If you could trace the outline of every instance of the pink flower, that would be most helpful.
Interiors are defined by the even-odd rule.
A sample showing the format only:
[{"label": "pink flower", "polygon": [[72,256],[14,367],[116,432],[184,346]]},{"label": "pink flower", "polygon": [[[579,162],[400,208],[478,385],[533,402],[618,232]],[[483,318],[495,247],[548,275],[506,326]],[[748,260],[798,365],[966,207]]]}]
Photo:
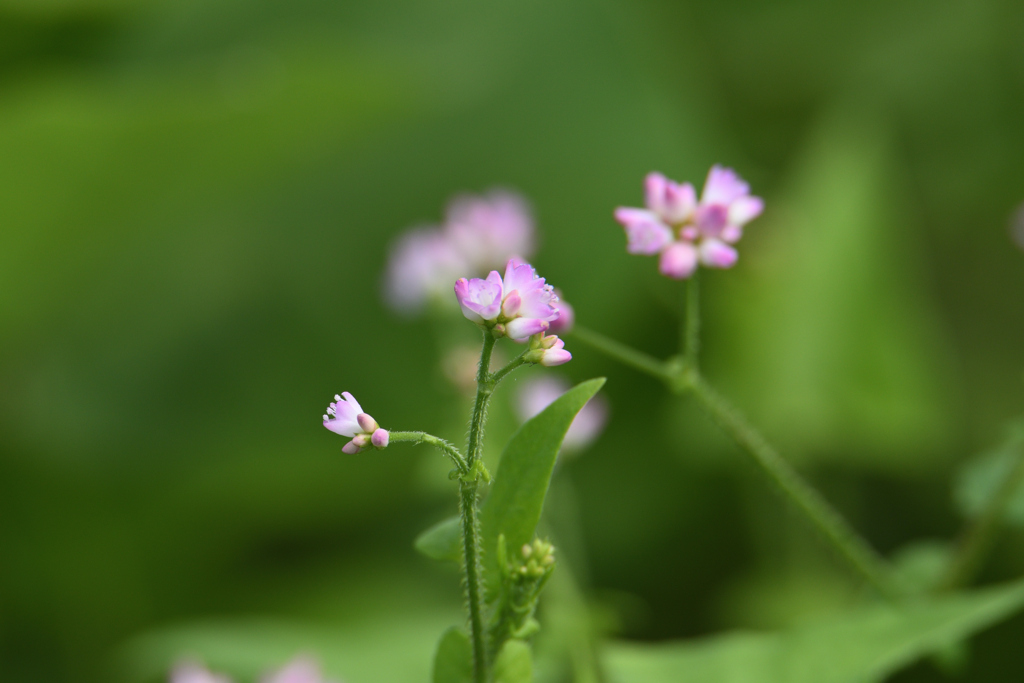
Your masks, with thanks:
[{"label": "pink flower", "polygon": [[231,683],[230,678],[212,673],[200,664],[193,662],[185,661],[175,665],[171,672],[169,679],[170,683]]},{"label": "pink flower", "polygon": [[284,667],[261,678],[261,683],[331,683],[323,675],[319,664],[312,658],[300,656],[287,663]]},{"label": "pink flower", "polygon": [[[557,376],[545,375],[526,380],[517,391],[516,408],[523,422],[538,414],[570,388],[569,383]],[[608,407],[603,395],[598,393],[578,413],[565,436],[562,448],[568,451],[583,449],[595,440],[601,433],[607,421]]]},{"label": "pink flower", "polygon": [[342,436],[352,437],[352,441],[346,443],[342,450],[347,454],[355,454],[370,446],[380,449],[387,446],[389,438],[386,430],[381,429],[374,419],[364,411],[356,400],[348,391],[335,396],[335,402],[329,404],[327,411],[323,416],[324,427]]},{"label": "pink flower", "polygon": [[508,261],[503,279],[497,271],[492,271],[486,279],[459,279],[454,286],[455,294],[465,317],[472,321],[504,334],[519,342],[546,330],[559,315],[556,305],[558,299],[551,286],[546,284],[544,278],[539,278],[532,266],[513,258]]},{"label": "pink flower", "polygon": [[627,238],[627,252],[636,254],[659,255],[659,269],[664,275],[676,279],[689,279],[699,264],[715,268],[731,268],[739,256],[731,245],[741,238],[744,225],[763,211],[763,200],[749,194],[749,186],[732,170],[716,165],[710,171],[698,203],[692,184],[678,184],[659,173],[650,173],[645,180],[645,209],[622,207],[615,210],[615,218],[624,228]]},{"label": "pink flower", "polygon": [[449,204],[444,226],[413,229],[400,237],[391,249],[385,282],[385,298],[399,313],[416,314],[430,301],[448,301],[444,294],[456,278],[466,273],[483,274],[506,263],[511,257],[527,257],[532,253],[534,241],[534,223],[527,204],[519,195],[507,191],[495,190],[483,196],[459,196]]},{"label": "pink flower", "polygon": [[534,225],[531,213],[525,200],[517,194],[502,190],[493,190],[482,196],[465,195],[456,198],[449,205],[446,218],[445,231],[450,241],[475,269],[482,272],[499,267],[513,257],[527,257],[531,255],[534,247]]},{"label": "pink flower", "polygon": [[440,230],[425,228],[410,230],[399,238],[392,248],[387,271],[385,292],[387,301],[400,313],[410,314],[418,312],[428,300],[441,298],[441,293],[447,291],[451,281],[470,267],[466,259]]},{"label": "pink flower", "polygon": [[571,331],[575,321],[575,314],[574,309],[562,296],[561,292],[555,288],[555,293],[558,298],[556,306],[558,310],[558,316],[550,322],[549,331],[554,334],[565,334]]}]

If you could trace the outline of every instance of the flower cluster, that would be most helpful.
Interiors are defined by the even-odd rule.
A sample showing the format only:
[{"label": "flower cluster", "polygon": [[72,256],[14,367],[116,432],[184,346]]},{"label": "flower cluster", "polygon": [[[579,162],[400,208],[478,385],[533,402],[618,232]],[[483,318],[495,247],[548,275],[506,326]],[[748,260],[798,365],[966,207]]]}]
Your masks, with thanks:
[{"label": "flower cluster", "polygon": [[627,250],[633,254],[660,255],[659,268],[662,274],[675,279],[688,279],[700,264],[715,268],[728,268],[735,264],[738,254],[732,246],[741,238],[744,225],[758,216],[763,211],[763,200],[750,194],[749,187],[733,170],[715,165],[710,171],[698,202],[694,187],[689,183],[678,184],[659,173],[650,173],[645,180],[646,209],[621,207],[615,211],[615,218],[624,227],[628,241]]},{"label": "flower cluster", "polygon": [[323,416],[324,427],[340,435],[353,438],[341,449],[348,454],[355,454],[370,446],[380,450],[388,446],[389,440],[389,434],[387,430],[381,429],[375,420],[369,415],[363,411],[360,405],[350,393],[344,392],[335,396],[335,402],[329,404],[327,411]]},{"label": "flower cluster", "polygon": [[556,304],[558,300],[551,285],[546,284],[544,278],[538,277],[534,268],[530,265],[513,258],[507,261],[504,278],[496,271],[491,271],[486,278],[459,279],[455,282],[454,290],[464,316],[471,321],[494,328],[497,333],[521,341],[533,335],[547,330],[559,314]]},{"label": "flower cluster", "polygon": [[[324,677],[317,662],[307,657],[297,657],[280,669],[270,673],[261,679],[261,683],[332,683]],[[201,665],[193,662],[184,662],[175,666],[170,675],[170,683],[232,683],[230,678],[211,672]]]},{"label": "flower cluster", "polygon": [[507,191],[495,190],[483,196],[460,196],[450,203],[443,226],[413,229],[401,237],[392,248],[386,280],[386,298],[398,312],[416,313],[430,300],[442,300],[454,280],[465,273],[483,274],[491,269],[501,267],[510,257],[530,257],[534,244],[534,222],[526,202],[516,194]]}]

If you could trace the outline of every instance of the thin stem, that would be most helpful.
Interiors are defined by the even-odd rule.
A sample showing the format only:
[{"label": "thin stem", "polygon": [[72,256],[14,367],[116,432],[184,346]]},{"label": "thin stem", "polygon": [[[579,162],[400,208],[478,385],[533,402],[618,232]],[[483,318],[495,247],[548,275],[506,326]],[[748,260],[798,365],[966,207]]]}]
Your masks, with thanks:
[{"label": "thin stem", "polygon": [[483,587],[480,532],[479,531],[477,481],[469,481],[461,480],[460,485],[460,509],[464,558],[464,578],[470,622],[473,657],[473,683],[486,683],[488,676],[483,610]]},{"label": "thin stem", "polygon": [[974,578],[984,559],[993,546],[1007,507],[1015,494],[1024,482],[1024,434],[1018,433],[1013,435],[1007,447],[1013,450],[1014,462],[1004,478],[980,515],[961,537],[957,550],[943,579],[938,586],[938,590],[951,590],[966,585]]},{"label": "thin stem", "polygon": [[425,443],[434,446],[451,458],[460,474],[464,475],[469,473],[469,469],[463,454],[452,444],[445,440],[422,431],[389,431],[389,437],[390,443],[405,442],[416,444]]},{"label": "thin stem", "polygon": [[507,365],[489,376],[489,380],[493,389],[503,379],[512,372],[518,368],[526,364],[525,356],[529,351],[529,347],[528,349],[508,363]]},{"label": "thin stem", "polygon": [[[460,483],[460,511],[462,522],[464,565],[464,576],[469,614],[473,659],[473,683],[487,683],[488,675],[485,627],[483,612],[483,585],[478,512],[477,480],[468,481],[464,479]],[[477,392],[470,424],[466,461],[469,469],[473,470],[481,458],[484,427],[488,403],[493,390],[493,383],[490,372],[490,362],[495,340],[490,330],[485,330],[477,376]]]},{"label": "thin stem", "polygon": [[853,567],[884,596],[893,597],[889,568],[885,560],[880,556],[854,531],[840,514],[780,456],[734,407],[706,383],[698,373],[691,373],[688,384],[702,406],[716,422],[741,448],[747,452],[784,494],[810,521]]},{"label": "thin stem", "polygon": [[578,340],[632,368],[666,382],[672,384],[676,378],[672,367],[669,363],[662,361],[589,329],[576,325],[571,334],[573,339]]},{"label": "thin stem", "polygon": [[699,367],[698,362],[700,342],[700,320],[698,272],[695,271],[690,279],[686,281],[685,292],[686,300],[683,327],[681,338],[684,363],[684,367],[696,371]]}]

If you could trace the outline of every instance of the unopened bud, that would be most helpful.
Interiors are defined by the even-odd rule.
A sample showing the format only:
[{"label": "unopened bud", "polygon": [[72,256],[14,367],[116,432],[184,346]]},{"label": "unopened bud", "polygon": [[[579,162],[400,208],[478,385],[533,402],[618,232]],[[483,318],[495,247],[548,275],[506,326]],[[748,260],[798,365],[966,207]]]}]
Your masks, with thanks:
[{"label": "unopened bud", "polygon": [[370,434],[377,430],[379,427],[378,423],[367,413],[360,413],[357,417],[357,422],[363,432]]},{"label": "unopened bud", "polygon": [[370,435],[361,433],[356,435],[353,439],[351,443],[355,444],[355,446],[361,449],[369,445],[370,441]]},{"label": "unopened bud", "polygon": [[379,449],[382,449],[387,447],[389,443],[389,432],[386,430],[378,428],[373,433],[371,437],[371,442],[373,446]]},{"label": "unopened bud", "polygon": [[353,440],[345,444],[342,449],[343,452],[350,455],[358,453],[361,450],[359,446],[357,446]]},{"label": "unopened bud", "polygon": [[522,554],[525,559],[529,559],[532,554],[533,550],[532,546],[528,544],[524,544],[521,549]]}]

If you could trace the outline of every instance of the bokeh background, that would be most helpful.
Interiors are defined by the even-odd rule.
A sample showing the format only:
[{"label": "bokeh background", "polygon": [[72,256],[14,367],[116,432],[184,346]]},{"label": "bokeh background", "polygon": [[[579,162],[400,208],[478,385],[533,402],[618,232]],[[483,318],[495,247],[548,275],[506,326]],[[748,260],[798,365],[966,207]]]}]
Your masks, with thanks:
[{"label": "bokeh background", "polygon": [[[612,207],[640,203],[642,175],[651,170],[700,183],[712,162],[734,166],[768,202],[765,214],[750,226],[737,268],[704,278],[706,372],[885,554],[919,539],[951,539],[961,523],[950,484],[963,462],[999,443],[1007,423],[1024,410],[1024,214],[1024,121],[1024,4],[1010,0],[692,2],[601,0],[327,2],[322,0],[3,0],[0,4],[0,676],[9,681],[159,681],[173,654],[209,637],[242,662],[257,641],[256,665],[312,650],[349,681],[424,680],[440,630],[462,619],[456,573],[417,556],[411,544],[419,530],[455,511],[455,495],[435,452],[405,447],[351,458],[318,422],[331,395],[347,389],[386,427],[422,429],[460,440],[466,400],[443,380],[432,324],[391,314],[379,295],[389,242],[410,224],[439,221],[449,196],[498,186],[516,188],[531,199],[542,239],[535,265],[573,301],[580,323],[665,357],[676,350],[678,293],[647,258],[627,256]],[[841,609],[859,598],[861,587],[693,405],[570,340],[572,380],[605,375],[612,419],[599,443],[561,466],[549,505],[562,521],[562,544],[594,630],[640,640],[691,637],[733,628],[775,628]],[[1024,618],[1017,617],[976,639],[962,680],[1018,680]],[[992,581],[1024,574],[1024,532],[1010,529],[981,577]],[[491,451],[516,427],[508,400],[495,405]],[[898,676],[902,682],[943,679],[927,661]]]}]

